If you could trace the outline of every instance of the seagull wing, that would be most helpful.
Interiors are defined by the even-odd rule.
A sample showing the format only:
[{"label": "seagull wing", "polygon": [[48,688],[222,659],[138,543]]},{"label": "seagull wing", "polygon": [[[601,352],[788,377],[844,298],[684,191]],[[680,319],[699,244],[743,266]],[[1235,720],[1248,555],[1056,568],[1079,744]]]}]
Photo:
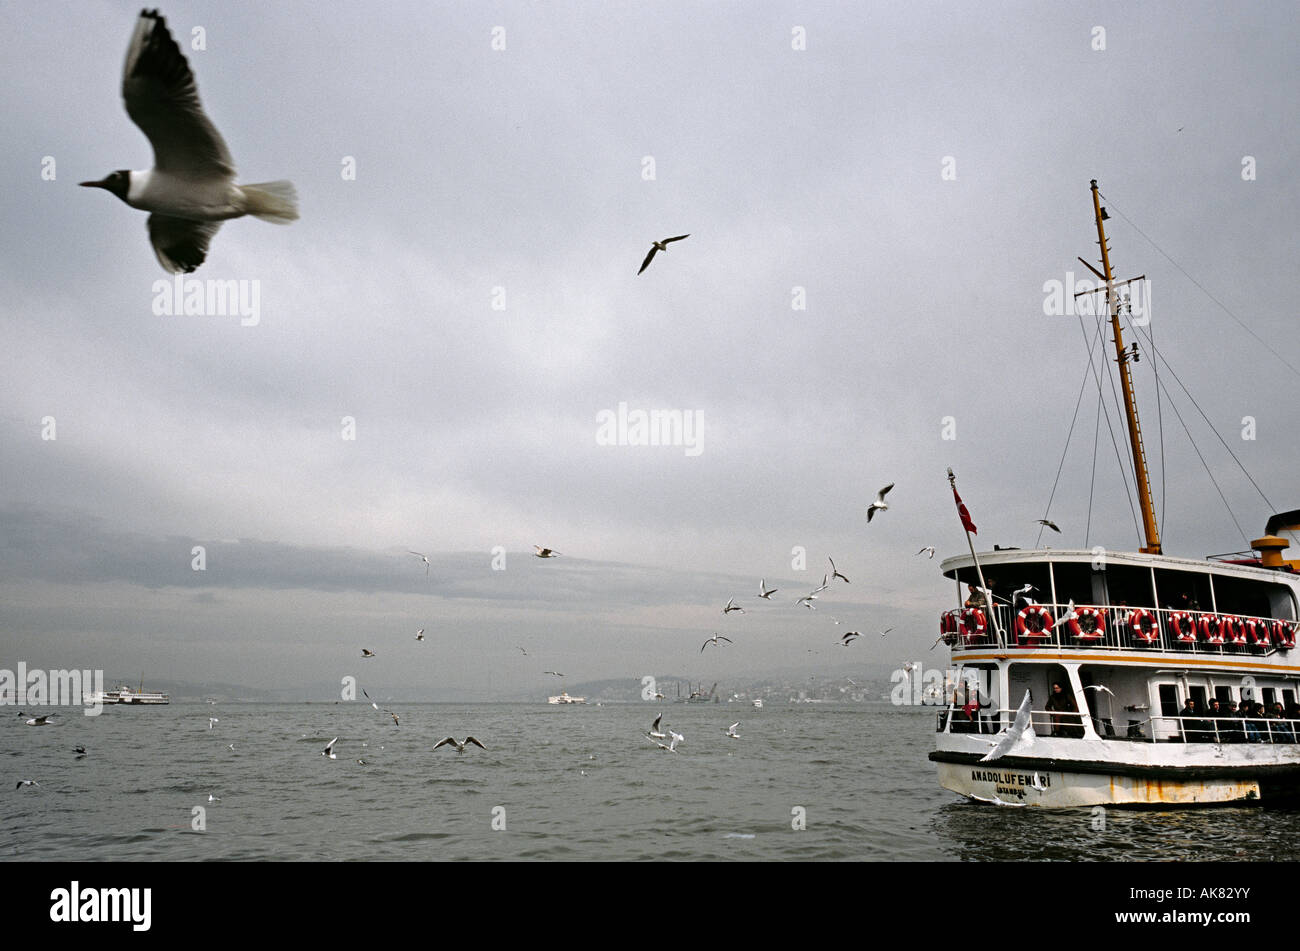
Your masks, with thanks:
[{"label": "seagull wing", "polygon": [[730,643],[734,643],[732,640],[726,637],[719,634],[717,637],[720,640],[725,641],[730,644]]},{"label": "seagull wing", "polygon": [[482,749],[487,749],[484,745],[473,736],[467,736],[464,744],[473,744],[477,746]]},{"label": "seagull wing", "polygon": [[677,236],[663,239],[662,243],[665,244],[673,242],[682,240],[690,236],[687,234],[685,235]]},{"label": "seagull wing", "polygon": [[652,725],[652,730],[657,731],[659,730],[660,724],[662,717],[661,713],[655,720]]},{"label": "seagull wing", "polygon": [[983,762],[998,759],[1010,751],[1028,730],[1032,738],[1032,732],[1030,708],[1031,702],[1030,694],[1027,690],[1013,723],[1005,732],[1002,738],[993,749],[979,761]]},{"label": "seagull wing", "polygon": [[327,754],[331,752],[333,745],[337,742],[338,738],[337,736],[328,743],[323,752]]},{"label": "seagull wing", "polygon": [[128,115],[149,139],[154,151],[154,164],[158,170],[193,179],[233,179],[235,175],[233,158],[217,130],[204,113],[200,104],[195,79],[183,54],[166,27],[165,19],[155,11],[145,10],[137,21],[125,60],[122,91]]},{"label": "seagull wing", "polygon": [[211,239],[221,226],[221,221],[198,221],[178,218],[155,213],[149,216],[147,223],[150,241],[159,263],[168,273],[189,273],[197,269],[205,260]]},{"label": "seagull wing", "polygon": [[433,749],[437,750],[436,749],[442,746],[449,744],[454,744],[457,742],[451,737],[446,737],[437,743],[436,743]]},{"label": "seagull wing", "polygon": [[642,273],[649,265],[657,252],[657,246],[652,246],[652,247],[644,260],[638,272],[638,274]]}]

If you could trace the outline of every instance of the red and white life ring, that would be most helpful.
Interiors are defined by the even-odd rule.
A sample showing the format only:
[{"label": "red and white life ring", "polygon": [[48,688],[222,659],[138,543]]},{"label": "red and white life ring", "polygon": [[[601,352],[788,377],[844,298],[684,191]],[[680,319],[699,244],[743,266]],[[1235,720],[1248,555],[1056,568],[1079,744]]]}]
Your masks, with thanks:
[{"label": "red and white life ring", "polygon": [[1196,623],[1190,612],[1176,611],[1169,616],[1170,624],[1177,641],[1185,643],[1195,642],[1197,638]]},{"label": "red and white life ring", "polygon": [[1078,607],[1067,624],[1072,635],[1078,640],[1096,640],[1104,638],[1106,610],[1095,607]]},{"label": "red and white life ring", "polygon": [[1127,625],[1140,642],[1147,644],[1157,642],[1159,635],[1159,629],[1158,622],[1151,612],[1143,608],[1138,608],[1131,611],[1127,619]]},{"label": "red and white life ring", "polygon": [[1247,640],[1245,626],[1241,618],[1231,615],[1223,616],[1223,633],[1233,645],[1247,645]]},{"label": "red and white life ring", "polygon": [[944,643],[949,646],[954,646],[959,642],[957,614],[960,612],[956,610],[950,610],[941,614],[940,627],[940,632]]},{"label": "red and white life ring", "polygon": [[1257,647],[1268,648],[1270,641],[1267,623],[1262,623],[1253,618],[1242,618],[1241,622],[1250,645]]},{"label": "red and white life ring", "polygon": [[[1026,604],[1017,615],[1016,628],[1017,635],[1022,641],[1027,638],[1050,638],[1054,623],[1052,616],[1044,606],[1036,604]],[[1029,627],[1027,620],[1030,616],[1037,616],[1041,625],[1037,631]]]},{"label": "red and white life ring", "polygon": [[1202,637],[1208,644],[1223,644],[1225,639],[1225,619],[1212,614],[1205,614],[1200,616],[1197,623]]},{"label": "red and white life ring", "polygon": [[965,608],[961,613],[959,630],[963,639],[968,643],[983,637],[986,631],[986,617],[983,611],[977,608]]},{"label": "red and white life ring", "polygon": [[1273,622],[1272,629],[1272,636],[1275,645],[1284,650],[1294,649],[1296,637],[1296,623],[1282,619],[1278,619]]}]

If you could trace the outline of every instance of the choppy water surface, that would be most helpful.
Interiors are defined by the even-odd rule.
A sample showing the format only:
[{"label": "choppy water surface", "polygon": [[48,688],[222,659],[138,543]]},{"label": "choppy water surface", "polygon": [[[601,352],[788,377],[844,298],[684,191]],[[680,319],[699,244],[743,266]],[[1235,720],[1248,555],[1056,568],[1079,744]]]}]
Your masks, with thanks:
[{"label": "choppy water surface", "polygon": [[[1300,812],[1241,807],[1157,812],[1108,809],[1102,831],[1089,810],[1046,811],[973,805],[940,788],[927,754],[933,747],[932,716],[889,706],[770,705],[759,712],[740,704],[586,707],[508,704],[396,704],[402,725],[365,704],[198,704],[136,709],[108,708],[96,719],[71,711],[52,727],[28,727],[14,714],[0,719],[0,755],[4,781],[0,856],[9,861],[290,860],[870,860],[874,861],[1155,860],[1295,860]],[[675,754],[659,750],[643,735],[658,712],[686,739]],[[469,733],[489,749],[431,749],[440,738]],[[207,831],[193,831],[194,807],[202,807]],[[336,761],[319,752],[337,734]],[[727,739],[723,730],[737,719],[741,740]],[[21,779],[36,779],[42,787],[14,789]],[[83,760],[71,751],[80,743],[89,751]],[[792,829],[801,809],[807,828]]]}]

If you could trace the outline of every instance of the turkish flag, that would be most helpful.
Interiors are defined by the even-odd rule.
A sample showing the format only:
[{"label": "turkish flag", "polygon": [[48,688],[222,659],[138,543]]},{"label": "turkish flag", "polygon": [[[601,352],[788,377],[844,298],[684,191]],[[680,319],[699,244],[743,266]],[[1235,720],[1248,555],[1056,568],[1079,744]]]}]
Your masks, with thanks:
[{"label": "turkish flag", "polygon": [[967,510],[959,496],[954,484],[953,489],[954,497],[963,526],[967,531],[973,534],[977,534],[977,529],[971,519]]}]

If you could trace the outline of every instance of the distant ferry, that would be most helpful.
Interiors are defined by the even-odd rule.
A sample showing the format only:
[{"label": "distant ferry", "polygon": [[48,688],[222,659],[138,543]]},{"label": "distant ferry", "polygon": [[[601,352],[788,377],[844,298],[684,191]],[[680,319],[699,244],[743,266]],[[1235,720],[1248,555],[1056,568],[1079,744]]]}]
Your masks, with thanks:
[{"label": "distant ferry", "polygon": [[[1149,487],[1128,366],[1134,355],[1124,347],[1096,181],[1091,185],[1109,303],[1147,544],[1138,552],[1044,549],[996,551],[948,558],[941,565],[957,606],[943,613],[939,628],[957,663],[956,684],[938,719],[935,761],[941,786],[975,800],[1017,806],[1193,805],[1284,801],[1300,799],[1300,654],[1295,653],[1300,602],[1300,560],[1284,560],[1285,534],[1300,531],[1300,510],[1274,514],[1250,551],[1196,561],[1163,553]],[[962,586],[971,586],[972,596],[962,605]],[[975,587],[992,591],[992,600],[980,596]],[[1029,721],[1018,736],[1011,726]]]},{"label": "distant ferry", "polygon": [[125,685],[117,685],[113,689],[89,694],[86,699],[89,704],[95,704],[162,705],[170,703],[169,695],[159,692],[148,692],[141,690],[135,690]]},{"label": "distant ferry", "polygon": [[585,698],[581,697],[570,697],[565,690],[560,695],[548,697],[548,704],[586,704]]}]

